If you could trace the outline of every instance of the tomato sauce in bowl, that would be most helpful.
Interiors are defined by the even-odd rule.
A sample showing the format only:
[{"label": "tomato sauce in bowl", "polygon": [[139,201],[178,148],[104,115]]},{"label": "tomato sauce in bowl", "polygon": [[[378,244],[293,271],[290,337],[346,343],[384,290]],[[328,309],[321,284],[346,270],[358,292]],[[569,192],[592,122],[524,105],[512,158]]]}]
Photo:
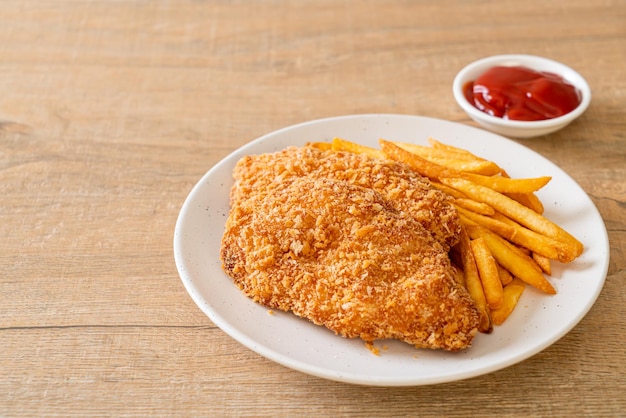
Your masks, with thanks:
[{"label": "tomato sauce in bowl", "polygon": [[591,91],[589,85],[581,75],[573,69],[559,62],[543,57],[521,54],[507,54],[487,57],[469,63],[458,72],[452,83],[452,90],[455,100],[471,119],[482,127],[502,135],[518,138],[526,138],[542,136],[562,129],[583,114],[589,106],[591,99]]},{"label": "tomato sauce in bowl", "polygon": [[494,66],[486,71],[475,80],[466,83],[463,88],[465,98],[478,109],[490,115],[510,120],[533,121],[551,119],[567,114],[576,108],[581,103],[581,94],[578,89],[558,75],[548,72],[538,71],[522,66]]}]

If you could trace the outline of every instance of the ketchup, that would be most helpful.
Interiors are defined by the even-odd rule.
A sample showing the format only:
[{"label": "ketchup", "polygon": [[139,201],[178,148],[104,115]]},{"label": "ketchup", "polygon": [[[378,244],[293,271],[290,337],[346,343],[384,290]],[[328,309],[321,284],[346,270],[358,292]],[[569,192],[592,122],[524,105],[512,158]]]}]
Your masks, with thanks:
[{"label": "ketchup", "polygon": [[510,67],[502,66],[496,66],[488,70],[472,82],[466,83],[463,89],[466,99],[478,109],[490,115],[512,120],[532,121],[543,120],[559,117],[575,109],[581,101],[581,93],[574,87],[558,75],[546,72],[540,72],[521,66]]}]

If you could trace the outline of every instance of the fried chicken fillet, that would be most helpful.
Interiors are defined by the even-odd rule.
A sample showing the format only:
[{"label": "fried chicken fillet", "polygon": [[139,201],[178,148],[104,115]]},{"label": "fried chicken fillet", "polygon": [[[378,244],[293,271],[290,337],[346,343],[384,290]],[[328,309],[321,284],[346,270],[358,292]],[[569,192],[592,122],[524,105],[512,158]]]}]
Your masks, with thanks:
[{"label": "fried chicken fillet", "polygon": [[441,192],[431,187],[429,183],[406,165],[389,160],[377,160],[364,155],[346,152],[324,151],[310,147],[291,147],[279,152],[244,157],[237,164],[233,173],[235,181],[231,194],[232,204],[256,193],[268,193],[277,183],[290,182],[296,177],[325,178],[340,180],[377,191],[387,200],[391,201],[395,207],[406,215],[414,217],[442,243],[446,250],[452,247],[458,240],[461,228],[456,211],[448,203],[448,198]]},{"label": "fried chicken fillet", "polygon": [[224,270],[247,296],[269,308],[290,311],[347,338],[360,338],[369,343],[378,339],[397,339],[418,347],[456,351],[468,347],[477,332],[479,315],[467,291],[456,282],[447,251],[458,239],[458,218],[444,197],[420,177],[401,164],[354,154],[325,151],[304,147],[242,158],[234,169],[235,183],[231,192],[231,209],[222,241],[221,256]]}]

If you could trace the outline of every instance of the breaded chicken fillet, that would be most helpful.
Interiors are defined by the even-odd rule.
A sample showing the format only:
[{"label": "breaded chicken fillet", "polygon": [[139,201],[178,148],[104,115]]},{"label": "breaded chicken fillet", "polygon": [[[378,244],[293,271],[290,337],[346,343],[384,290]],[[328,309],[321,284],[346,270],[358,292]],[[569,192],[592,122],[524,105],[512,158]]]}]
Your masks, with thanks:
[{"label": "breaded chicken fillet", "polygon": [[405,215],[413,217],[424,226],[448,249],[458,241],[461,228],[456,211],[448,203],[448,196],[433,187],[425,179],[405,165],[391,160],[378,160],[364,155],[346,152],[325,151],[310,147],[291,147],[279,152],[243,157],[236,166],[233,173],[235,181],[231,197],[233,203],[254,193],[266,193],[279,183],[288,182],[299,176],[306,176],[310,178],[327,178],[345,181],[351,184],[375,190]]},{"label": "breaded chicken fillet", "polygon": [[[447,251],[456,238],[453,233],[432,234],[423,224],[434,225],[437,221],[415,216],[406,209],[417,205],[404,202],[411,194],[430,196],[419,177],[420,188],[412,191],[404,190],[413,187],[409,179],[396,184],[396,190],[384,186],[391,183],[379,174],[401,169],[395,163],[381,160],[363,159],[369,179],[379,179],[376,187],[365,187],[348,174],[350,164],[339,160],[350,155],[314,150],[328,156],[327,167],[336,167],[343,174],[329,175],[334,171],[315,163],[313,157],[306,167],[296,158],[291,166],[284,157],[288,154],[295,158],[302,155],[303,149],[290,149],[284,152],[244,158],[235,171],[236,181],[232,194],[232,205],[222,242],[221,255],[224,270],[250,298],[270,308],[290,311],[347,338],[360,338],[367,342],[379,339],[398,339],[418,347],[457,351],[468,347],[477,332],[479,315],[467,291],[455,281]],[[458,223],[445,208],[445,199],[436,199],[438,206],[431,213],[447,213],[450,225]],[[263,160],[263,164],[256,164],[255,158]],[[318,174],[325,170],[328,176]]]}]

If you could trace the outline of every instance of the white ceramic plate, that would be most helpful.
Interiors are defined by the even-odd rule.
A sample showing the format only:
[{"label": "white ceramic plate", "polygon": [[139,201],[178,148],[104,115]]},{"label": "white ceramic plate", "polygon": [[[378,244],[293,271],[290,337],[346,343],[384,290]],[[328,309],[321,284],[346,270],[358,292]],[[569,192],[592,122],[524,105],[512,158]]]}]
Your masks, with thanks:
[{"label": "white ceramic plate", "polygon": [[[246,347],[282,365],[309,374],[337,381],[376,386],[401,386],[435,384],[469,378],[498,370],[524,360],[551,345],[572,329],[590,309],[602,288],[608,267],[609,249],[605,226],[594,204],[573,179],[551,162],[534,152],[506,138],[472,127],[431,118],[394,115],[354,115],[313,121],[285,128],[261,137],[237,150],[210,169],[195,186],[184,203],[175,227],[174,244],[175,261],[184,286],[200,309],[221,329]],[[528,287],[511,317],[490,335],[478,334],[471,349],[458,353],[417,349],[398,341],[378,341],[375,345],[381,349],[379,357],[371,353],[362,341],[344,339],[323,328],[284,312],[269,313],[268,309],[248,300],[222,271],[219,256],[220,243],[229,208],[229,193],[232,183],[231,173],[236,161],[244,155],[278,151],[290,145],[302,145],[310,141],[329,141],[335,136],[375,147],[379,138],[425,144],[429,137],[464,148],[498,163],[513,177],[552,176],[552,181],[538,193],[545,206],[545,215],[562,226],[582,241],[586,249],[578,259],[566,266],[555,264],[552,281],[558,293],[549,297]]]}]

